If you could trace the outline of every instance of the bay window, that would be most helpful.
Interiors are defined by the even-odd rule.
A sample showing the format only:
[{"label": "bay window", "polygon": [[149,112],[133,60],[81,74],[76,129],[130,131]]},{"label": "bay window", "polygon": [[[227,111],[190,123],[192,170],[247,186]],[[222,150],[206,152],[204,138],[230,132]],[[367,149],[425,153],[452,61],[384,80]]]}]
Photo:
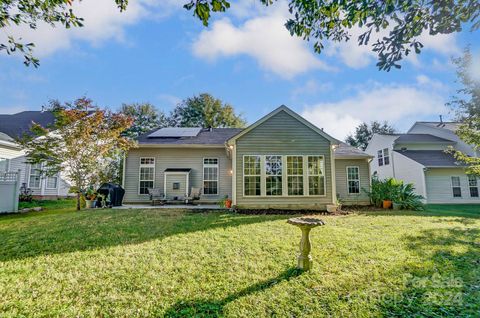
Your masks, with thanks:
[{"label": "bay window", "polygon": [[308,177],[309,191],[309,195],[325,195],[325,186],[324,165],[324,161],[322,156],[308,156]]}]

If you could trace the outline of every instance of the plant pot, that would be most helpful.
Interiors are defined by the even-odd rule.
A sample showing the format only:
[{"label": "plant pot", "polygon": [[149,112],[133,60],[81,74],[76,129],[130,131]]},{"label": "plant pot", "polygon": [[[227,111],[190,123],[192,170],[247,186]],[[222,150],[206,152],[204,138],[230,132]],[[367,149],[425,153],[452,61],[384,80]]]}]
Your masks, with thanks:
[{"label": "plant pot", "polygon": [[85,206],[86,209],[91,209],[92,205],[92,201],[90,200],[85,200],[86,205]]},{"label": "plant pot", "polygon": [[232,200],[228,199],[226,200],[225,201],[225,208],[230,209],[232,205]]},{"label": "plant pot", "polygon": [[333,213],[337,211],[338,207],[337,205],[326,205],[327,212],[329,213]]},{"label": "plant pot", "polygon": [[383,208],[386,209],[390,209],[392,206],[392,201],[388,200],[383,200],[382,205]]},{"label": "plant pot", "polygon": [[396,202],[393,202],[392,205],[393,210],[400,210],[401,208],[401,204]]}]

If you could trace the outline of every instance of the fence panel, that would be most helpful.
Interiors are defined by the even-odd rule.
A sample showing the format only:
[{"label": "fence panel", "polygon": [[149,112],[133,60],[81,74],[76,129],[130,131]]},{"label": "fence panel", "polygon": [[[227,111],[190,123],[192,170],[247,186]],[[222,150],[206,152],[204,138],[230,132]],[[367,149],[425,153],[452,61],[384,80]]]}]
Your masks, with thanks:
[{"label": "fence panel", "polygon": [[11,212],[18,212],[19,193],[20,183],[20,171],[16,172],[12,172],[0,173],[0,213]]}]

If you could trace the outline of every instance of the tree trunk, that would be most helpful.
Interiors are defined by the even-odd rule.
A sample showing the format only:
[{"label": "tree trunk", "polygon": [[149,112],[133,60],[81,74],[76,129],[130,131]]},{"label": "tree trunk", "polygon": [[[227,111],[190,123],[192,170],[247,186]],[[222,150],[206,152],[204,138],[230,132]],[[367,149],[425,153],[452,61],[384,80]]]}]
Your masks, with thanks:
[{"label": "tree trunk", "polygon": [[77,192],[77,199],[76,210],[79,211],[81,207],[81,199],[80,192]]}]

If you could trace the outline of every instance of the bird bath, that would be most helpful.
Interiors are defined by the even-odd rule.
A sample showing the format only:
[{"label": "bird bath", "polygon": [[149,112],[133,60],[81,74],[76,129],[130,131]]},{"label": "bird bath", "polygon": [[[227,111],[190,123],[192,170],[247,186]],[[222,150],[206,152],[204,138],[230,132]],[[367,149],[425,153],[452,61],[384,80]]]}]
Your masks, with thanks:
[{"label": "bird bath", "polygon": [[298,257],[298,261],[297,268],[304,270],[311,270],[313,262],[310,253],[311,249],[311,245],[309,235],[312,228],[319,226],[325,225],[324,221],[320,219],[308,217],[301,217],[297,218],[291,218],[286,222],[299,227],[302,232],[302,237],[300,243],[300,253]]}]

